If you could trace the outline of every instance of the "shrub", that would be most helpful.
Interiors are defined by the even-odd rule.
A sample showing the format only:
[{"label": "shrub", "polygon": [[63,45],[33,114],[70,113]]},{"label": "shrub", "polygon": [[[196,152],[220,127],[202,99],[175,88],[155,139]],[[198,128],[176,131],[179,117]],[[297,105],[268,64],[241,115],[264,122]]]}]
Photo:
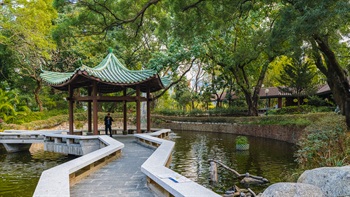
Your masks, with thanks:
[{"label": "shrub", "polygon": [[248,138],[245,136],[237,136],[235,142],[236,144],[241,145],[248,144]]},{"label": "shrub", "polygon": [[320,106],[320,107],[308,105],[301,105],[300,107],[296,106],[291,106],[285,107],[278,109],[271,110],[270,109],[269,114],[274,115],[295,114],[305,114],[309,113],[326,112],[330,112],[334,111],[335,108],[330,106]]},{"label": "shrub", "polygon": [[155,113],[167,116],[174,116],[185,115],[185,111],[181,110],[177,110],[163,109],[159,109],[161,110],[156,110]]},{"label": "shrub", "polygon": [[218,108],[207,110],[195,109],[188,111],[183,110],[163,109],[159,109],[155,111],[154,112],[161,115],[170,116],[209,116],[207,115],[214,116],[245,116],[246,112],[246,108],[238,107],[232,107],[230,108]]},{"label": "shrub", "polygon": [[302,168],[312,168],[326,166],[340,166],[345,165],[350,163],[350,158],[347,156],[350,152],[349,142],[350,142],[349,138],[347,135],[345,121],[343,116],[332,114],[328,114],[330,115],[324,117],[305,128],[306,132],[303,136],[298,143],[299,149],[296,153],[297,161]]},{"label": "shrub", "polygon": [[317,106],[328,106],[335,107],[336,104],[334,102],[332,97],[334,96],[332,95],[331,94],[331,98],[326,98],[324,99],[315,95],[316,96],[311,96],[310,95],[308,104],[310,105]]}]

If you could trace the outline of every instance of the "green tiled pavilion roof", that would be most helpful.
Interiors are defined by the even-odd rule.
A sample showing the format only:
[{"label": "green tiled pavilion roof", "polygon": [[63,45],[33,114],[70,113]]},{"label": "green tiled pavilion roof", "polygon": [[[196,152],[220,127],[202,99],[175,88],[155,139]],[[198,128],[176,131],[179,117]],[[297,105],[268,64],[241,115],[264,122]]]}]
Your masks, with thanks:
[{"label": "green tiled pavilion roof", "polygon": [[53,87],[62,90],[67,90],[69,84],[75,87],[82,87],[91,85],[92,81],[98,81],[101,92],[109,92],[120,91],[124,87],[129,87],[134,88],[135,85],[141,85],[141,90],[145,91],[148,87],[153,92],[161,89],[168,85],[170,81],[166,78],[160,79],[156,71],[152,70],[130,70],[123,66],[113,53],[109,53],[107,56],[100,64],[93,68],[83,65],[75,70],[74,72],[66,72],[66,73],[47,71],[43,71],[40,76],[44,81]]}]

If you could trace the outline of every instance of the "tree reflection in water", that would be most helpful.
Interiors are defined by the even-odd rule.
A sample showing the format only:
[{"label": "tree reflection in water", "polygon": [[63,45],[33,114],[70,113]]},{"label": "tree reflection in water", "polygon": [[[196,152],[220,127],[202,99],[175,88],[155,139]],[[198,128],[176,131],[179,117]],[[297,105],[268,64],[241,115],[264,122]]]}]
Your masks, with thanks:
[{"label": "tree reflection in water", "polygon": [[171,168],[175,171],[204,186],[212,189],[217,192],[222,193],[235,184],[242,187],[232,173],[220,167],[218,169],[219,183],[213,188],[209,182],[209,169],[210,165],[208,159],[220,160],[229,167],[234,169],[240,173],[244,173],[248,172],[253,175],[261,176],[268,179],[270,182],[268,185],[251,187],[255,192],[260,192],[269,185],[283,180],[285,172],[293,170],[296,166],[293,155],[296,147],[292,144],[280,141],[248,136],[250,147],[249,151],[235,151],[235,139],[237,135],[221,133],[193,132],[192,131],[174,131],[175,135],[170,139],[176,142],[174,148]]},{"label": "tree reflection in water", "polygon": [[33,195],[35,188],[42,172],[45,170],[53,167],[77,157],[71,156],[59,154],[58,153],[46,152],[43,149],[43,144],[33,144],[29,151],[25,151],[16,153],[7,153],[2,144],[0,144],[0,197],[10,197],[19,196],[24,197]]}]

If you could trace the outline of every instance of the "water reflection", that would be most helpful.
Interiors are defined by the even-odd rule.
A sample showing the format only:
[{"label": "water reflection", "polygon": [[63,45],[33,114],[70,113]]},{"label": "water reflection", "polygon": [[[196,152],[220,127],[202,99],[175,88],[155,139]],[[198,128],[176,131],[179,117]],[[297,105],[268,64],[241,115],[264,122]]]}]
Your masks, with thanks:
[{"label": "water reflection", "polygon": [[23,197],[28,196],[32,196],[38,181],[42,172],[43,171],[50,168],[75,158],[75,157],[49,152],[43,151],[43,144],[33,144],[30,149],[29,152],[27,151],[15,153],[7,153],[1,144],[0,147],[0,196],[5,197],[14,197],[19,196]]},{"label": "water reflection", "polygon": [[[290,171],[296,167],[293,156],[294,148],[292,144],[279,141],[253,137],[249,137],[250,151],[235,151],[235,141],[236,135],[220,133],[210,133],[186,131],[174,131],[177,136],[171,139],[176,142],[173,154],[172,164],[171,168],[175,171],[207,187],[211,188],[209,181],[209,159],[221,160],[223,163],[241,173],[249,172],[250,174],[265,177],[271,182],[267,185],[256,187],[251,186],[256,192],[260,192],[270,184],[281,181],[286,171]],[[222,192],[241,181],[234,178],[233,174],[227,170],[218,167],[219,183],[213,190],[218,192]]]}]

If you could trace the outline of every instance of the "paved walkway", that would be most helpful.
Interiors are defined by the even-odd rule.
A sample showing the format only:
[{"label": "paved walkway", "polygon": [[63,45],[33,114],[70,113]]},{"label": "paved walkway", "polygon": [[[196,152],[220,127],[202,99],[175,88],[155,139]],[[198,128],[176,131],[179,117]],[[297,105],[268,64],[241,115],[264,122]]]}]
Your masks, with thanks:
[{"label": "paved walkway", "polygon": [[117,196],[128,197],[153,197],[155,196],[148,188],[146,184],[146,176],[142,173],[140,168],[147,158],[153,153],[154,149],[148,148],[137,143],[136,142],[133,136],[118,136],[114,138],[123,143],[125,146],[122,151],[122,157],[111,162],[96,172],[87,177],[77,184],[71,187],[71,196],[74,197],[113,197]]}]

